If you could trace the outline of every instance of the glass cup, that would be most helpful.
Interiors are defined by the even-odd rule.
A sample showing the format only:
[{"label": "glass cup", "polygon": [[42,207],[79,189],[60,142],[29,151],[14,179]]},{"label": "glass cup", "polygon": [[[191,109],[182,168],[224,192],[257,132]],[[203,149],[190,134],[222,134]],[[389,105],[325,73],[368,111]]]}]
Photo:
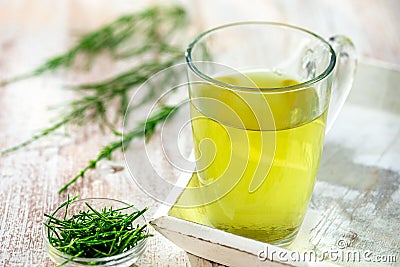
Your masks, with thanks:
[{"label": "glass cup", "polygon": [[293,241],[303,220],[314,186],[319,166],[326,129],[330,128],[345,100],[351,87],[356,67],[356,59],[353,45],[349,39],[343,36],[330,37],[328,41],[317,35],[301,28],[280,23],[262,22],[246,22],[226,25],[207,31],[196,38],[187,49],[186,58],[189,69],[189,89],[192,132],[196,162],[197,186],[203,189],[199,195],[207,218],[214,227],[236,234],[277,245],[286,245]]}]

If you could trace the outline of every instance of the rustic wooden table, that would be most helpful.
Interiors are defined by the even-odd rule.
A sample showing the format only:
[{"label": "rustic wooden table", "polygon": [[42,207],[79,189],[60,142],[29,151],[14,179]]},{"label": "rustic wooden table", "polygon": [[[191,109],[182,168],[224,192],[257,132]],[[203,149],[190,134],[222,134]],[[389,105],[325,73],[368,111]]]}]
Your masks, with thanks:
[{"label": "rustic wooden table", "polygon": [[[41,229],[43,214],[65,199],[66,194],[58,195],[57,190],[69,180],[87,161],[95,156],[101,146],[113,140],[112,136],[103,134],[94,127],[87,127],[83,130],[70,129],[71,136],[55,134],[25,149],[0,158],[0,266],[54,266],[43,251]],[[184,1],[190,14],[193,33],[198,33],[207,28],[228,22],[248,20],[260,20],[279,21],[299,25],[325,36],[340,33],[350,36],[354,42],[361,58],[367,57],[397,65],[400,64],[400,19],[398,15],[400,2],[396,0],[335,0],[308,0],[302,1],[280,0],[215,1],[207,0]],[[135,2],[124,0],[113,1],[41,0],[12,1],[0,0],[0,80],[31,69],[47,58],[68,48],[73,42],[75,34],[93,29],[124,13],[139,9],[150,4],[150,1]],[[86,81],[113,74],[119,71],[109,64],[98,64],[87,74],[60,72],[56,74],[31,79],[0,88],[0,150],[26,139],[37,130],[46,126],[55,113],[47,107],[70,100],[73,95],[61,86],[71,81]],[[112,173],[105,169],[92,172],[78,183],[69,193],[76,191],[83,197],[109,197],[136,203],[140,207],[151,206],[150,215],[154,212],[159,204],[144,193],[132,182],[127,172]],[[146,252],[138,263],[139,266],[216,266],[207,261],[187,254],[157,233],[151,240]],[[122,162],[121,156],[115,162]]]}]

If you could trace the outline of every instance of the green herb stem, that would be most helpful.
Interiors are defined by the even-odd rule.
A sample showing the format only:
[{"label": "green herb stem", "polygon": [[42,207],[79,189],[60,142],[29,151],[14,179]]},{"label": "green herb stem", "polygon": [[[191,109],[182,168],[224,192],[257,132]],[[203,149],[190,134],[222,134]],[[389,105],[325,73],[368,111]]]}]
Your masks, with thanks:
[{"label": "green herb stem", "polygon": [[[71,49],[64,53],[51,58],[38,67],[31,71],[8,79],[0,82],[0,86],[2,86],[63,68],[71,68],[78,56],[85,55],[87,59],[86,66],[89,68],[94,58],[103,52],[108,52],[115,58],[123,58],[142,55],[150,51],[169,52],[177,50],[166,42],[171,39],[175,30],[185,25],[186,19],[184,10],[178,6],[156,6],[137,13],[125,15],[102,27],[81,37]],[[135,39],[141,40],[139,43]]]},{"label": "green herb stem", "polygon": [[[62,115],[59,121],[40,131],[28,139],[16,145],[1,151],[0,152],[0,157],[23,148],[44,137],[49,135],[64,126],[73,124],[77,125],[81,125],[89,121],[97,121],[100,127],[107,126],[113,133],[118,134],[115,128],[115,124],[111,123],[107,118],[107,106],[111,105],[112,101],[117,100],[119,108],[114,121],[118,121],[122,117],[127,110],[129,102],[129,92],[134,89],[148,79],[155,73],[171,66],[178,61],[180,57],[176,56],[164,62],[157,61],[144,63],[128,71],[106,81],[93,84],[87,84],[71,87],[72,89],[79,90],[94,91],[92,95],[83,96],[79,99],[73,101],[66,105],[67,112]],[[142,104],[151,99],[155,92],[150,89],[141,103]],[[139,105],[133,108],[141,106]]]},{"label": "green herb stem", "polygon": [[77,181],[80,178],[84,177],[84,176],[88,170],[95,168],[98,162],[104,159],[110,159],[112,154],[118,149],[126,148],[129,143],[135,138],[142,137],[150,138],[155,130],[157,125],[162,122],[166,120],[169,116],[174,114],[179,107],[179,105],[175,106],[165,106],[160,110],[154,114],[150,116],[147,120],[138,124],[139,126],[130,132],[123,135],[123,139],[119,141],[113,142],[103,148],[99,153],[95,159],[89,161],[88,165],[84,167],[81,171],[57,192],[61,193],[64,191]]}]

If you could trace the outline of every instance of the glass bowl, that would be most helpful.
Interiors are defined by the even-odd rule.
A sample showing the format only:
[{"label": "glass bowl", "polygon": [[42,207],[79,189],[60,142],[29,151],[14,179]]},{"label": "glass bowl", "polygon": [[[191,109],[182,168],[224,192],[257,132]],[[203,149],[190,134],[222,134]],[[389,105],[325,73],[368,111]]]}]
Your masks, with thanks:
[{"label": "glass bowl", "polygon": [[[145,251],[147,242],[147,238],[141,240],[131,249],[120,254],[108,257],[98,258],[94,258],[74,257],[61,252],[50,244],[48,237],[48,228],[43,224],[43,236],[45,249],[52,261],[59,265],[75,267],[82,266],[132,266],[140,257]],[[117,200],[105,198],[89,198],[73,201],[68,205],[67,218],[71,217],[74,214],[76,214],[83,210],[89,210],[85,203],[86,202],[96,210],[100,210],[105,207],[109,208],[111,205],[113,209],[123,208],[129,206],[129,204]],[[142,215],[133,222],[142,226],[148,224],[144,216]],[[65,206],[52,215],[57,218],[63,218],[65,213]],[[138,210],[136,208],[132,207],[123,211],[127,213],[131,213]],[[144,234],[148,234],[149,230],[147,226]],[[45,222],[49,223],[49,218]]]}]

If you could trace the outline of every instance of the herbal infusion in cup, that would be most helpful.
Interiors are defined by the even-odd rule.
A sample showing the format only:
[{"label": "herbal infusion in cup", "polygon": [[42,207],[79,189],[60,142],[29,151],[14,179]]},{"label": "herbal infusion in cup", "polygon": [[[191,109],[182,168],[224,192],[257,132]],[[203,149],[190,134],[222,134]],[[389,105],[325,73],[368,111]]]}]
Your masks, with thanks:
[{"label": "herbal infusion in cup", "polygon": [[[197,181],[199,187],[206,188],[198,196],[203,202],[203,209],[209,221],[214,227],[243,236],[280,245],[288,244],[294,239],[303,220],[313,190],[321,156],[333,79],[337,79],[348,92],[351,81],[332,75],[337,57],[330,44],[314,34],[298,28],[282,24],[257,22],[233,24],[214,29],[201,35],[189,46],[187,53],[190,82],[189,88],[192,131],[196,161]],[[352,71],[355,66],[352,57],[342,69]],[[351,43],[345,43],[339,49],[351,55]],[[197,62],[205,52],[215,62]],[[338,88],[335,102],[344,94]]]},{"label": "herbal infusion in cup", "polygon": [[[274,95],[265,95],[258,93],[252,98],[264,98],[270,105],[275,124],[271,123],[269,128],[258,125],[254,118],[262,116],[262,110],[245,106],[245,96],[228,90],[219,96],[220,103],[213,105],[213,99],[207,106],[207,100],[191,102],[191,113],[195,155],[197,160],[199,183],[205,185],[213,183],[216,179],[231,182],[236,174],[242,174],[230,191],[216,201],[204,206],[210,221],[215,227],[252,238],[274,242],[294,233],[301,224],[314,184],[321,155],[326,119],[326,111],[317,114],[318,97],[314,89],[310,87],[308,90]],[[245,74],[259,87],[274,87],[296,82],[284,76],[269,72],[250,72]],[[197,89],[212,97],[219,88],[211,86]],[[216,78],[222,81],[226,80],[235,81],[235,76]],[[251,184],[257,181],[261,184],[250,193]],[[289,118],[288,110],[296,109],[296,115]],[[214,194],[225,193],[216,186]],[[228,123],[235,121],[235,116],[239,116],[238,123]],[[226,107],[230,107],[232,111],[225,111]]]}]

